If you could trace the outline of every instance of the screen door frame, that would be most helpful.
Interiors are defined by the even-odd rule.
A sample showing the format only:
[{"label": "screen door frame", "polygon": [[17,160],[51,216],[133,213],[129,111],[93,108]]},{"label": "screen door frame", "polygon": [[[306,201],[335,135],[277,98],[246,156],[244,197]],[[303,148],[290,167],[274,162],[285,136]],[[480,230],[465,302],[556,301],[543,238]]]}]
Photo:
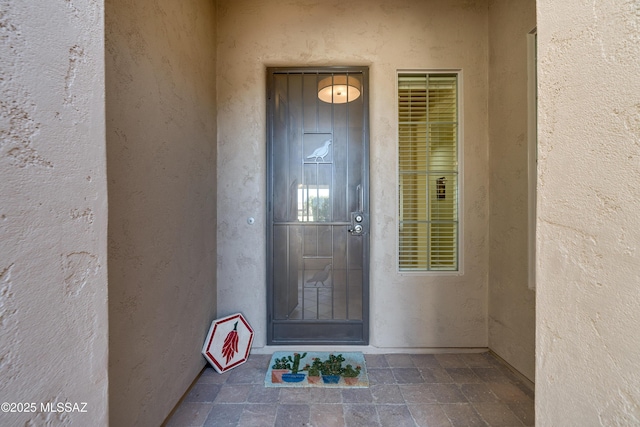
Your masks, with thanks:
[{"label": "screen door frame", "polygon": [[[267,345],[273,345],[369,345],[369,282],[370,248],[369,161],[369,68],[360,66],[347,67],[267,67],[267,219],[266,223],[267,247]],[[274,134],[275,120],[282,120],[282,111],[276,113],[276,98],[282,95],[276,93],[275,75],[290,74],[317,75],[319,80],[326,75],[353,74],[361,78],[362,116],[361,122],[362,142],[361,150],[362,158],[359,166],[362,170],[361,180],[357,190],[358,194],[349,197],[358,197],[358,209],[362,212],[364,229],[361,234],[354,230],[360,216],[352,214],[351,225],[346,222],[328,222],[328,226],[343,227],[348,239],[356,239],[362,256],[361,273],[361,299],[362,309],[360,319],[282,319],[275,315],[274,262],[276,255],[274,244],[274,151],[275,138]],[[302,281],[302,299],[305,299],[305,281],[311,280],[303,276]],[[334,123],[332,118],[331,131],[335,131]],[[347,179],[346,188],[352,183]],[[348,126],[352,123],[347,120]]]}]

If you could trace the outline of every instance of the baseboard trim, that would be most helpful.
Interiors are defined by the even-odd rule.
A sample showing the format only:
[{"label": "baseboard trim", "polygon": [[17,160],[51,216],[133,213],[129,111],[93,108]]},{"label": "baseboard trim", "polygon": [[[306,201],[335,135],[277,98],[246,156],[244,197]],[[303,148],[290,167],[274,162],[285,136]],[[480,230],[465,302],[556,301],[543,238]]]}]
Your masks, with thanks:
[{"label": "baseboard trim", "polygon": [[174,406],[170,413],[166,417],[160,427],[165,427],[172,416],[174,415],[178,408],[183,402],[188,393],[192,389],[209,365],[210,364],[206,363],[204,365],[197,375],[193,380],[190,385],[179,400]]},{"label": "baseboard trim", "polygon": [[492,350],[489,348],[489,352],[501,363],[507,368],[526,386],[532,391],[536,390],[535,389],[535,383],[529,379],[523,374],[515,368],[504,359]]},{"label": "baseboard trim", "polygon": [[252,347],[251,353],[258,354],[271,354],[277,351],[328,351],[327,348],[334,352],[353,352],[357,351],[366,354],[430,354],[453,353],[480,353],[490,351],[488,347],[406,347],[402,348],[396,347],[379,347],[370,345],[366,346],[350,346],[346,345],[342,346],[294,345]]}]

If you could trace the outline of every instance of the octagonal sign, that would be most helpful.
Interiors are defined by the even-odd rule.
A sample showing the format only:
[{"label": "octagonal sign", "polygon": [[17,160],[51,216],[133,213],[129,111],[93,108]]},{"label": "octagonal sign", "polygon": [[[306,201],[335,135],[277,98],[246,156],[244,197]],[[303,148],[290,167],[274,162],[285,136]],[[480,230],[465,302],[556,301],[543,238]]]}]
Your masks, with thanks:
[{"label": "octagonal sign", "polygon": [[203,347],[202,353],[208,361],[218,373],[222,373],[244,363],[248,358],[254,334],[253,330],[241,313],[237,313],[226,317],[215,320],[212,323]]}]

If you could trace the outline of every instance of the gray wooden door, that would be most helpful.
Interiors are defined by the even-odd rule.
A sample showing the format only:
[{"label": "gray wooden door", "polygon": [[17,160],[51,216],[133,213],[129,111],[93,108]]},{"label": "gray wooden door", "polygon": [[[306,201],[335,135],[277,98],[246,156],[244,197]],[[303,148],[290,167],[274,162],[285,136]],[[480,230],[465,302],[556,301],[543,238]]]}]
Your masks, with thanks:
[{"label": "gray wooden door", "polygon": [[[268,344],[368,344],[369,332],[368,292],[369,284],[369,252],[368,69],[361,67],[312,69],[268,68],[268,105],[267,182],[268,338]],[[334,83],[334,93],[324,100],[319,98],[319,90],[329,91]],[[347,82],[351,87],[345,92]]]}]

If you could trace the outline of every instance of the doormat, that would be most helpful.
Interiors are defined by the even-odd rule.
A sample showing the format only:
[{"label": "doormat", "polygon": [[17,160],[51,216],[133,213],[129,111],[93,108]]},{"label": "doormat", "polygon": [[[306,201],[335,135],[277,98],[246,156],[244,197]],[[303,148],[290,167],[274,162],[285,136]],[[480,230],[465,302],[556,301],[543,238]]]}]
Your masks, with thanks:
[{"label": "doormat", "polygon": [[344,352],[340,353],[334,352],[275,352],[272,356],[265,378],[265,387],[321,387],[344,388],[365,388],[370,386],[364,356],[361,352]]}]

